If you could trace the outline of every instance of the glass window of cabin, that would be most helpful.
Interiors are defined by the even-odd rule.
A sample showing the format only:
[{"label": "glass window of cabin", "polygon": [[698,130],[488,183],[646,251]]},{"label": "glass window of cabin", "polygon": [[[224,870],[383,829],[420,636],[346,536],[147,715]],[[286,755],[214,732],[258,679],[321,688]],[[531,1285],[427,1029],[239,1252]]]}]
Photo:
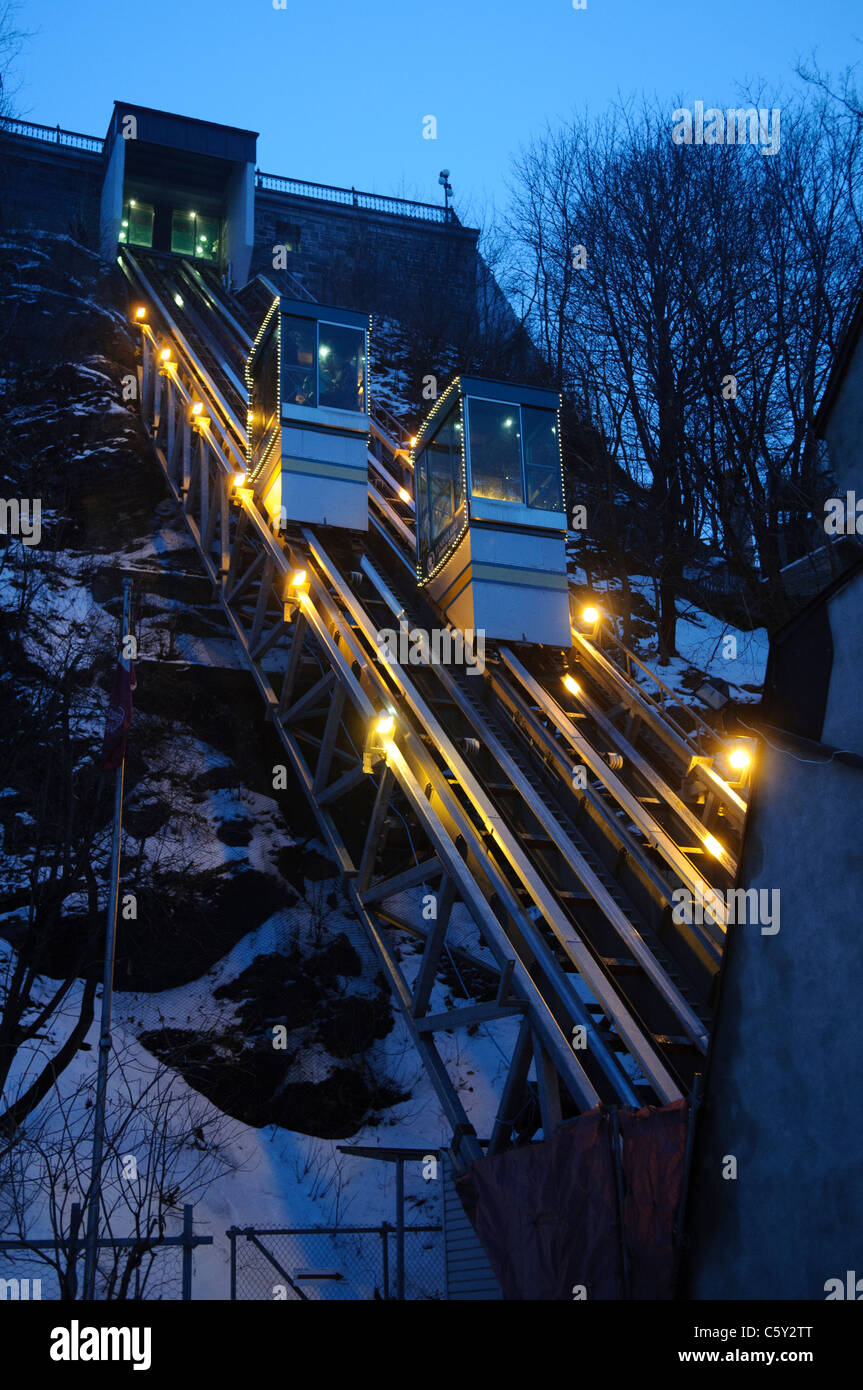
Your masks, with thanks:
[{"label": "glass window of cabin", "polygon": [[542,510],[563,511],[563,504],[558,437],[557,412],[522,406],[521,411],[527,506]]},{"label": "glass window of cabin", "polygon": [[518,405],[472,398],[468,402],[469,454],[471,473],[472,493],[475,497],[498,501],[524,503]]},{"label": "glass window of cabin", "polygon": [[172,214],[171,245],[171,251],[176,254],[192,257],[195,253],[195,216],[191,213],[174,210]]},{"label": "glass window of cabin", "polygon": [[130,200],[124,207],[119,238],[120,243],[150,248],[153,242],[154,209],[152,205],[140,203],[136,200]]},{"label": "glass window of cabin", "polygon": [[195,220],[195,247],[194,254],[197,258],[212,261],[218,260],[219,251],[220,228],[218,218],[199,216]]},{"label": "glass window of cabin", "polygon": [[318,364],[319,370],[319,405],[339,409],[357,411],[365,411],[365,333],[363,329],[323,322],[319,322]]},{"label": "glass window of cabin", "polygon": [[459,402],[455,403],[427,447],[430,526],[430,542],[434,544],[459,511],[463,501],[461,443]]},{"label": "glass window of cabin", "polygon": [[428,469],[429,463],[428,452],[425,448],[418,456],[415,462],[415,492],[417,527],[420,554],[425,555],[431,544],[429,522],[428,493]]},{"label": "glass window of cabin", "polygon": [[458,514],[464,506],[465,494],[463,460],[463,426],[459,401],[455,408],[455,417],[452,428],[451,455],[451,461],[453,476],[454,513]]},{"label": "glass window of cabin", "polygon": [[315,320],[288,315],[281,315],[282,400],[284,404],[311,407],[317,406],[316,375],[316,354],[317,324]]},{"label": "glass window of cabin", "polygon": [[252,372],[252,385],[250,406],[252,418],[250,435],[252,451],[256,452],[275,422],[278,396],[277,387],[277,343],[274,320],[254,361]]}]

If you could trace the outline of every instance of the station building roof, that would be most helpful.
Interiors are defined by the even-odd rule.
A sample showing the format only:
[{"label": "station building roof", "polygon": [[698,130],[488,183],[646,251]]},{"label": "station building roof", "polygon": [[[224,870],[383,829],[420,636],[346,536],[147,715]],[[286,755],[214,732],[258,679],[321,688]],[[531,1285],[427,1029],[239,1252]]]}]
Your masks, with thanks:
[{"label": "station building roof", "polygon": [[115,101],[107,136],[109,142],[114,135],[123,133],[124,118],[134,115],[136,123],[136,141],[158,145],[194,154],[213,157],[233,162],[255,163],[257,132],[163,111],[136,104]]}]

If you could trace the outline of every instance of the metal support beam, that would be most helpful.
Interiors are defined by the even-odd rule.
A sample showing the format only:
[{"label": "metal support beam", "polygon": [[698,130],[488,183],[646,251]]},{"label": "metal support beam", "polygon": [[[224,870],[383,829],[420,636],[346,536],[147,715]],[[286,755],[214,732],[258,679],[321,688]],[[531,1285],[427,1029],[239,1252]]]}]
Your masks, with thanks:
[{"label": "metal support beam", "polygon": [[412,1013],[415,1018],[424,1014],[428,1004],[450,920],[451,912],[455,899],[455,883],[449,876],[443,875],[437,892],[436,916],[427,937],[419,972],[416,979],[413,992]]},{"label": "metal support beam", "polygon": [[356,887],[358,894],[363,894],[370,884],[378,849],[378,845],[387,811],[395,786],[394,778],[388,765],[383,765],[374,805],[370,819],[357,877]]}]

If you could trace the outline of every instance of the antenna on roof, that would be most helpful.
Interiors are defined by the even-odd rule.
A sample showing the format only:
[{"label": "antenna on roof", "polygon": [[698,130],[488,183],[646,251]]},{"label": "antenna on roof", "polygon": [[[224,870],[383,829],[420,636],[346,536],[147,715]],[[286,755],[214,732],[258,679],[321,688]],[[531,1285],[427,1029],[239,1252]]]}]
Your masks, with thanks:
[{"label": "antenna on roof", "polygon": [[447,169],[442,169],[439,175],[439,183],[444,189],[446,215],[449,217],[449,199],[452,195],[453,190],[449,180],[449,175],[450,171]]}]

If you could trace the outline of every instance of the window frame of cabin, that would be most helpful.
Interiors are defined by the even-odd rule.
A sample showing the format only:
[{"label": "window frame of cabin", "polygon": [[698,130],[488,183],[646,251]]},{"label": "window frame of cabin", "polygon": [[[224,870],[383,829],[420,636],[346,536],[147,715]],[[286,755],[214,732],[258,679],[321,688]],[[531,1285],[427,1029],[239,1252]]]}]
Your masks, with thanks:
[{"label": "window frame of cabin", "polygon": [[[281,346],[280,359],[280,394],[282,413],[288,408],[316,409],[318,402],[318,350],[317,319],[292,313],[281,312],[279,329]],[[298,362],[296,365],[287,363],[285,359],[285,322],[308,325],[312,328],[313,344],[311,350],[311,363],[307,366]],[[313,379],[311,397],[300,403],[296,402],[286,389],[289,372],[294,374],[293,381],[299,381],[301,373],[308,377],[310,373]]]},{"label": "window frame of cabin", "polygon": [[[344,411],[353,415],[367,413],[367,396],[368,352],[367,331],[362,327],[319,318],[317,322],[317,350],[316,355],[317,377],[317,404],[326,409]],[[321,327],[336,330],[336,334],[345,334],[358,335],[360,342],[359,350],[362,362],[361,383],[357,380],[357,404],[348,406],[335,405],[323,399],[321,355],[322,340]],[[352,359],[347,357],[343,360],[342,371],[346,369]]]},{"label": "window frame of cabin", "polygon": [[[490,503],[495,507],[507,507],[518,508],[525,512],[545,512],[551,515],[564,513],[564,501],[559,459],[559,414],[557,410],[527,403],[502,401],[498,398],[475,395],[465,395],[465,423],[469,492],[471,499],[479,503]],[[492,405],[517,415],[517,438],[518,442],[522,492],[521,499],[494,497],[475,491],[472,440],[471,409],[474,401]],[[558,443],[557,466],[557,499],[555,507],[529,501],[529,470],[537,469],[537,465],[528,463],[524,421],[524,411],[550,415],[554,418],[554,433]]]},{"label": "window frame of cabin", "polygon": [[[311,365],[307,368],[286,364],[284,350],[281,355],[281,392],[282,412],[301,409],[323,409],[341,414],[352,419],[368,415],[368,391],[369,353],[368,330],[362,326],[280,310],[280,331],[284,345],[284,321],[314,325],[314,343]],[[362,360],[362,385],[357,384],[357,404],[349,406],[335,405],[321,400],[321,326],[359,335]],[[288,372],[301,373],[313,373],[314,379],[313,398],[300,404],[291,399],[285,388]]]},{"label": "window frame of cabin", "polygon": [[[520,428],[520,405],[491,397],[472,396],[465,396],[465,424],[467,439],[466,447],[469,471],[470,495],[480,501],[489,501],[499,505],[525,507],[525,475],[523,449],[521,445],[520,433],[516,434],[518,457],[519,476],[521,487],[521,497],[496,497],[476,490],[473,458],[472,423],[472,407],[474,402],[493,406],[503,412],[515,413]],[[509,476],[498,473],[497,477]]]},{"label": "window frame of cabin", "polygon": [[[135,199],[127,198],[124,202],[121,220],[121,226],[118,238],[119,243],[130,247],[134,246],[146,249],[151,249],[153,245],[155,218],[155,205]],[[143,241],[133,241],[131,236],[133,215],[137,217],[142,211],[149,214],[149,240]],[[122,225],[128,222],[128,230]]]},{"label": "window frame of cabin", "polygon": [[[466,513],[466,498],[464,482],[462,444],[456,432],[459,426],[464,429],[461,397],[456,396],[454,402],[424,444],[415,461],[415,486],[417,509],[417,531],[418,549],[421,561],[434,549],[460,519],[463,523]],[[449,461],[448,469],[440,471],[449,473],[451,502],[448,517],[438,529],[433,530],[434,506],[432,495],[433,470],[431,466],[432,450],[435,443],[451,424],[452,434],[448,447]]]},{"label": "window frame of cabin", "polygon": [[[538,406],[521,403],[519,407],[520,413],[520,429],[525,491],[525,505],[532,510],[560,513],[564,511],[563,487],[560,462],[559,427],[559,415],[557,411]],[[543,415],[551,417],[552,428],[551,432],[554,439],[553,458],[547,465],[528,461],[528,447],[525,417],[528,413],[538,416]],[[552,474],[552,484],[556,491],[556,500],[554,505],[548,505],[540,500],[531,500],[530,477],[535,472],[548,471]]]}]

